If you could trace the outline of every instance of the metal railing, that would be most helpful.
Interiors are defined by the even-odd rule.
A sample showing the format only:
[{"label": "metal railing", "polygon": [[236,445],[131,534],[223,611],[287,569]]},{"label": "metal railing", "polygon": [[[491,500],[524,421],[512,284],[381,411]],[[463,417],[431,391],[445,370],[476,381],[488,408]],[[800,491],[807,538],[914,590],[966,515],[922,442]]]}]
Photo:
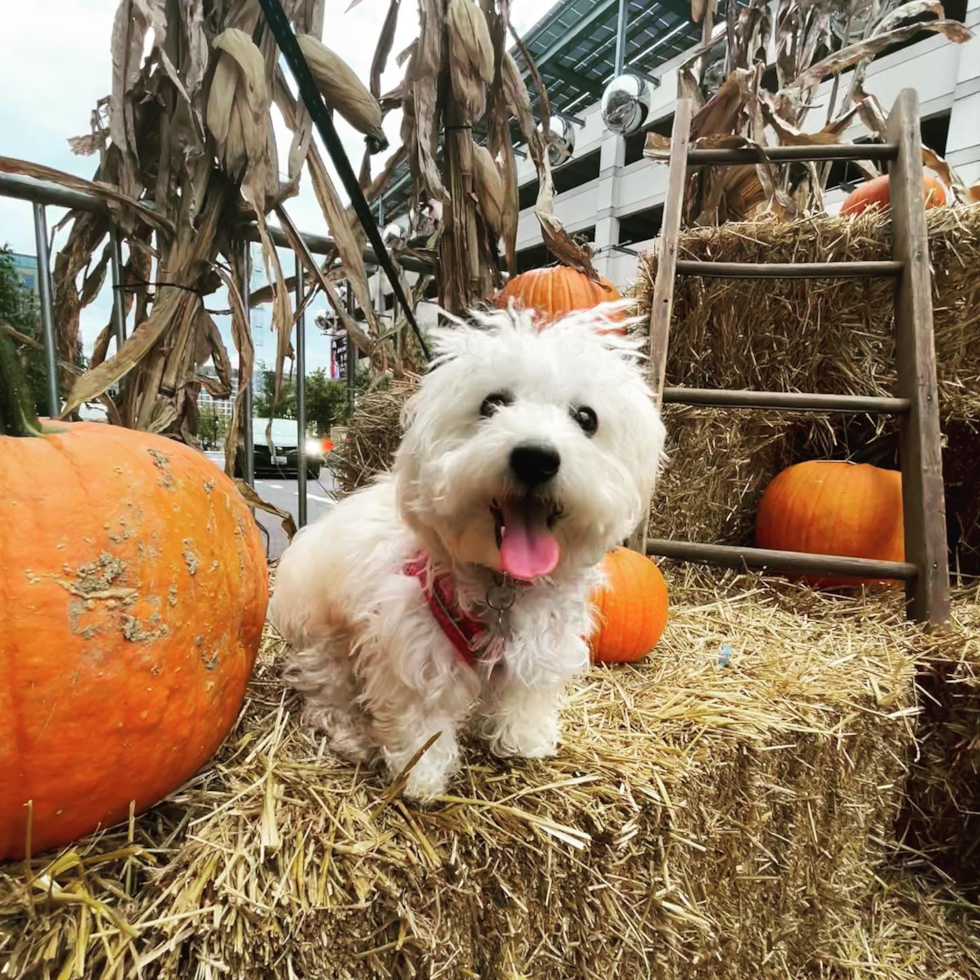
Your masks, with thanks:
[{"label": "metal railing", "polygon": [[[57,356],[54,325],[52,286],[46,208],[50,205],[83,212],[98,213],[110,218],[110,259],[113,302],[112,322],[117,352],[126,340],[126,316],[122,293],[122,255],[121,240],[107,204],[96,195],[34,178],[0,172],[0,196],[29,201],[33,206],[38,272],[38,289],[42,330],[42,342],[47,375],[47,409],[54,419],[62,412],[57,382]],[[305,286],[301,259],[294,251],[295,269],[296,334],[295,355],[297,413],[297,524],[302,528],[308,521],[306,428],[306,343]],[[243,436],[243,479],[254,485],[254,437],[252,388],[250,382],[243,396],[244,415]],[[243,296],[251,330],[250,277],[250,243],[261,241],[255,223],[243,221],[240,230],[245,243]],[[335,251],[335,242],[326,236],[300,232],[301,239],[311,254],[325,255]],[[432,264],[418,255],[403,255],[396,260],[404,270],[423,273],[431,272]],[[357,359],[355,345],[348,339],[347,376],[348,398],[353,396]],[[270,236],[276,245],[293,251],[286,235],[280,228],[269,226]],[[374,249],[364,248],[363,255],[366,265],[377,269],[379,262]],[[152,214],[152,207],[142,202],[139,207]],[[353,298],[348,288],[349,304]]]}]

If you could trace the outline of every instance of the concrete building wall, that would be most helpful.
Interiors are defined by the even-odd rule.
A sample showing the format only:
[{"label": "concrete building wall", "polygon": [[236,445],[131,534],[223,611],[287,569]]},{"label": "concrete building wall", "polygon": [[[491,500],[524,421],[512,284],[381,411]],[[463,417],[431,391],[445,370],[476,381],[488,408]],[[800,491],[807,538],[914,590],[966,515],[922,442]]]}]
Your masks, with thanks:
[{"label": "concrete building wall", "polygon": [[[980,0],[969,0],[966,22],[975,35],[967,44],[955,45],[940,35],[931,36],[871,64],[866,80],[866,90],[878,98],[887,111],[901,90],[910,86],[918,91],[923,119],[949,112],[949,132],[944,156],[968,184],[980,180]],[[586,125],[577,128],[574,160],[598,149],[600,153],[600,177],[555,196],[555,213],[569,231],[576,232],[595,227],[596,268],[622,288],[636,276],[637,257],[611,248],[620,243],[620,220],[663,204],[667,181],[667,166],[643,159],[625,164],[625,140],[604,129],[598,103],[578,114]],[[686,56],[666,64],[660,73],[661,85],[654,91],[653,121],[669,121],[674,109],[678,66]],[[532,208],[525,208],[519,217],[518,251],[541,245],[541,236]],[[531,160],[520,160],[519,179],[523,185],[536,179]],[[831,213],[839,208],[846,194],[841,189],[828,192],[826,203]],[[654,246],[655,236],[632,240],[628,248],[641,252]],[[827,118],[818,111],[813,111],[806,122],[810,130],[820,129]],[[815,102],[827,104],[832,82],[828,81],[819,89]],[[843,138],[850,141],[867,133],[857,124]],[[841,75],[840,90],[846,93],[852,73]]]}]

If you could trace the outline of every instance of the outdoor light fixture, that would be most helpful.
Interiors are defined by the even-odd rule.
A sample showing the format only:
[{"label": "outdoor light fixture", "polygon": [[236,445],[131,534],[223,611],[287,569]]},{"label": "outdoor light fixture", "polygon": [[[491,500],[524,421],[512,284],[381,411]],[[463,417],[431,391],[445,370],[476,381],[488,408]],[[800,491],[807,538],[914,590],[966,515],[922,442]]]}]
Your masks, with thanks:
[{"label": "outdoor light fixture", "polygon": [[575,130],[571,121],[563,116],[552,114],[550,120],[549,159],[552,167],[556,167],[570,159],[573,154],[575,146]]},{"label": "outdoor light fixture", "polygon": [[647,78],[631,73],[624,73],[614,78],[604,91],[601,102],[601,112],[604,123],[610,131],[619,135],[628,135],[640,129],[650,118],[653,101],[653,86]]}]

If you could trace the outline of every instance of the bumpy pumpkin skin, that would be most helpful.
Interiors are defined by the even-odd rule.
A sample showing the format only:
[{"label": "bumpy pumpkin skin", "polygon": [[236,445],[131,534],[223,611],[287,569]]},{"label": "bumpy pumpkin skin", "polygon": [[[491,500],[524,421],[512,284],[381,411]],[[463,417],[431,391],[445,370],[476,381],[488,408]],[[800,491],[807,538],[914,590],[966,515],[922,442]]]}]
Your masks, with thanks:
[{"label": "bumpy pumpkin skin", "polygon": [[[495,306],[505,308],[511,299],[518,308],[532,309],[538,312],[540,325],[545,326],[555,322],[569,312],[593,308],[597,304],[621,300],[621,294],[609,280],[601,277],[597,283],[582,273],[564,266],[530,270],[509,280],[493,300]],[[621,311],[610,316],[610,320],[616,321],[625,319],[625,313]]]},{"label": "bumpy pumpkin skin", "polygon": [[668,593],[665,580],[653,561],[627,548],[617,548],[604,557],[602,568],[607,580],[605,587],[594,590],[591,600],[595,608],[596,627],[590,644],[592,663],[623,663],[636,661],[647,655],[660,640],[668,618]]},{"label": "bumpy pumpkin skin", "polygon": [[[756,527],[756,544],[761,548],[892,561],[905,561],[901,473],[865,464],[855,464],[839,461],[809,461],[792,466],[778,474],[767,487],[759,504]],[[801,579],[816,588],[854,585],[901,584],[894,581],[881,582],[844,576],[811,576]]]},{"label": "bumpy pumpkin skin", "polygon": [[138,812],[148,808],[195,773],[217,749],[237,717],[258,648],[268,597],[267,567],[258,529],[235,486],[203,454],[171,441],[107,424],[63,424],[63,434],[0,441],[0,858],[21,857],[25,851],[26,801],[33,800],[32,850],[35,854],[126,818],[133,799]]}]

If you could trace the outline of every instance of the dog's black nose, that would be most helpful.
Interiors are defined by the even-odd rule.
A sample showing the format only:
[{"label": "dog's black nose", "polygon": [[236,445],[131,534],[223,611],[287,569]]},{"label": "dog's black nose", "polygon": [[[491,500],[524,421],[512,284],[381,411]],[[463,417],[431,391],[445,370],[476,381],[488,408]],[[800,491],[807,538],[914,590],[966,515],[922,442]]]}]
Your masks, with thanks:
[{"label": "dog's black nose", "polygon": [[555,476],[560,466],[560,455],[554,447],[546,443],[532,442],[524,442],[514,448],[510,457],[510,466],[515,475],[527,486],[532,487],[546,482]]}]

